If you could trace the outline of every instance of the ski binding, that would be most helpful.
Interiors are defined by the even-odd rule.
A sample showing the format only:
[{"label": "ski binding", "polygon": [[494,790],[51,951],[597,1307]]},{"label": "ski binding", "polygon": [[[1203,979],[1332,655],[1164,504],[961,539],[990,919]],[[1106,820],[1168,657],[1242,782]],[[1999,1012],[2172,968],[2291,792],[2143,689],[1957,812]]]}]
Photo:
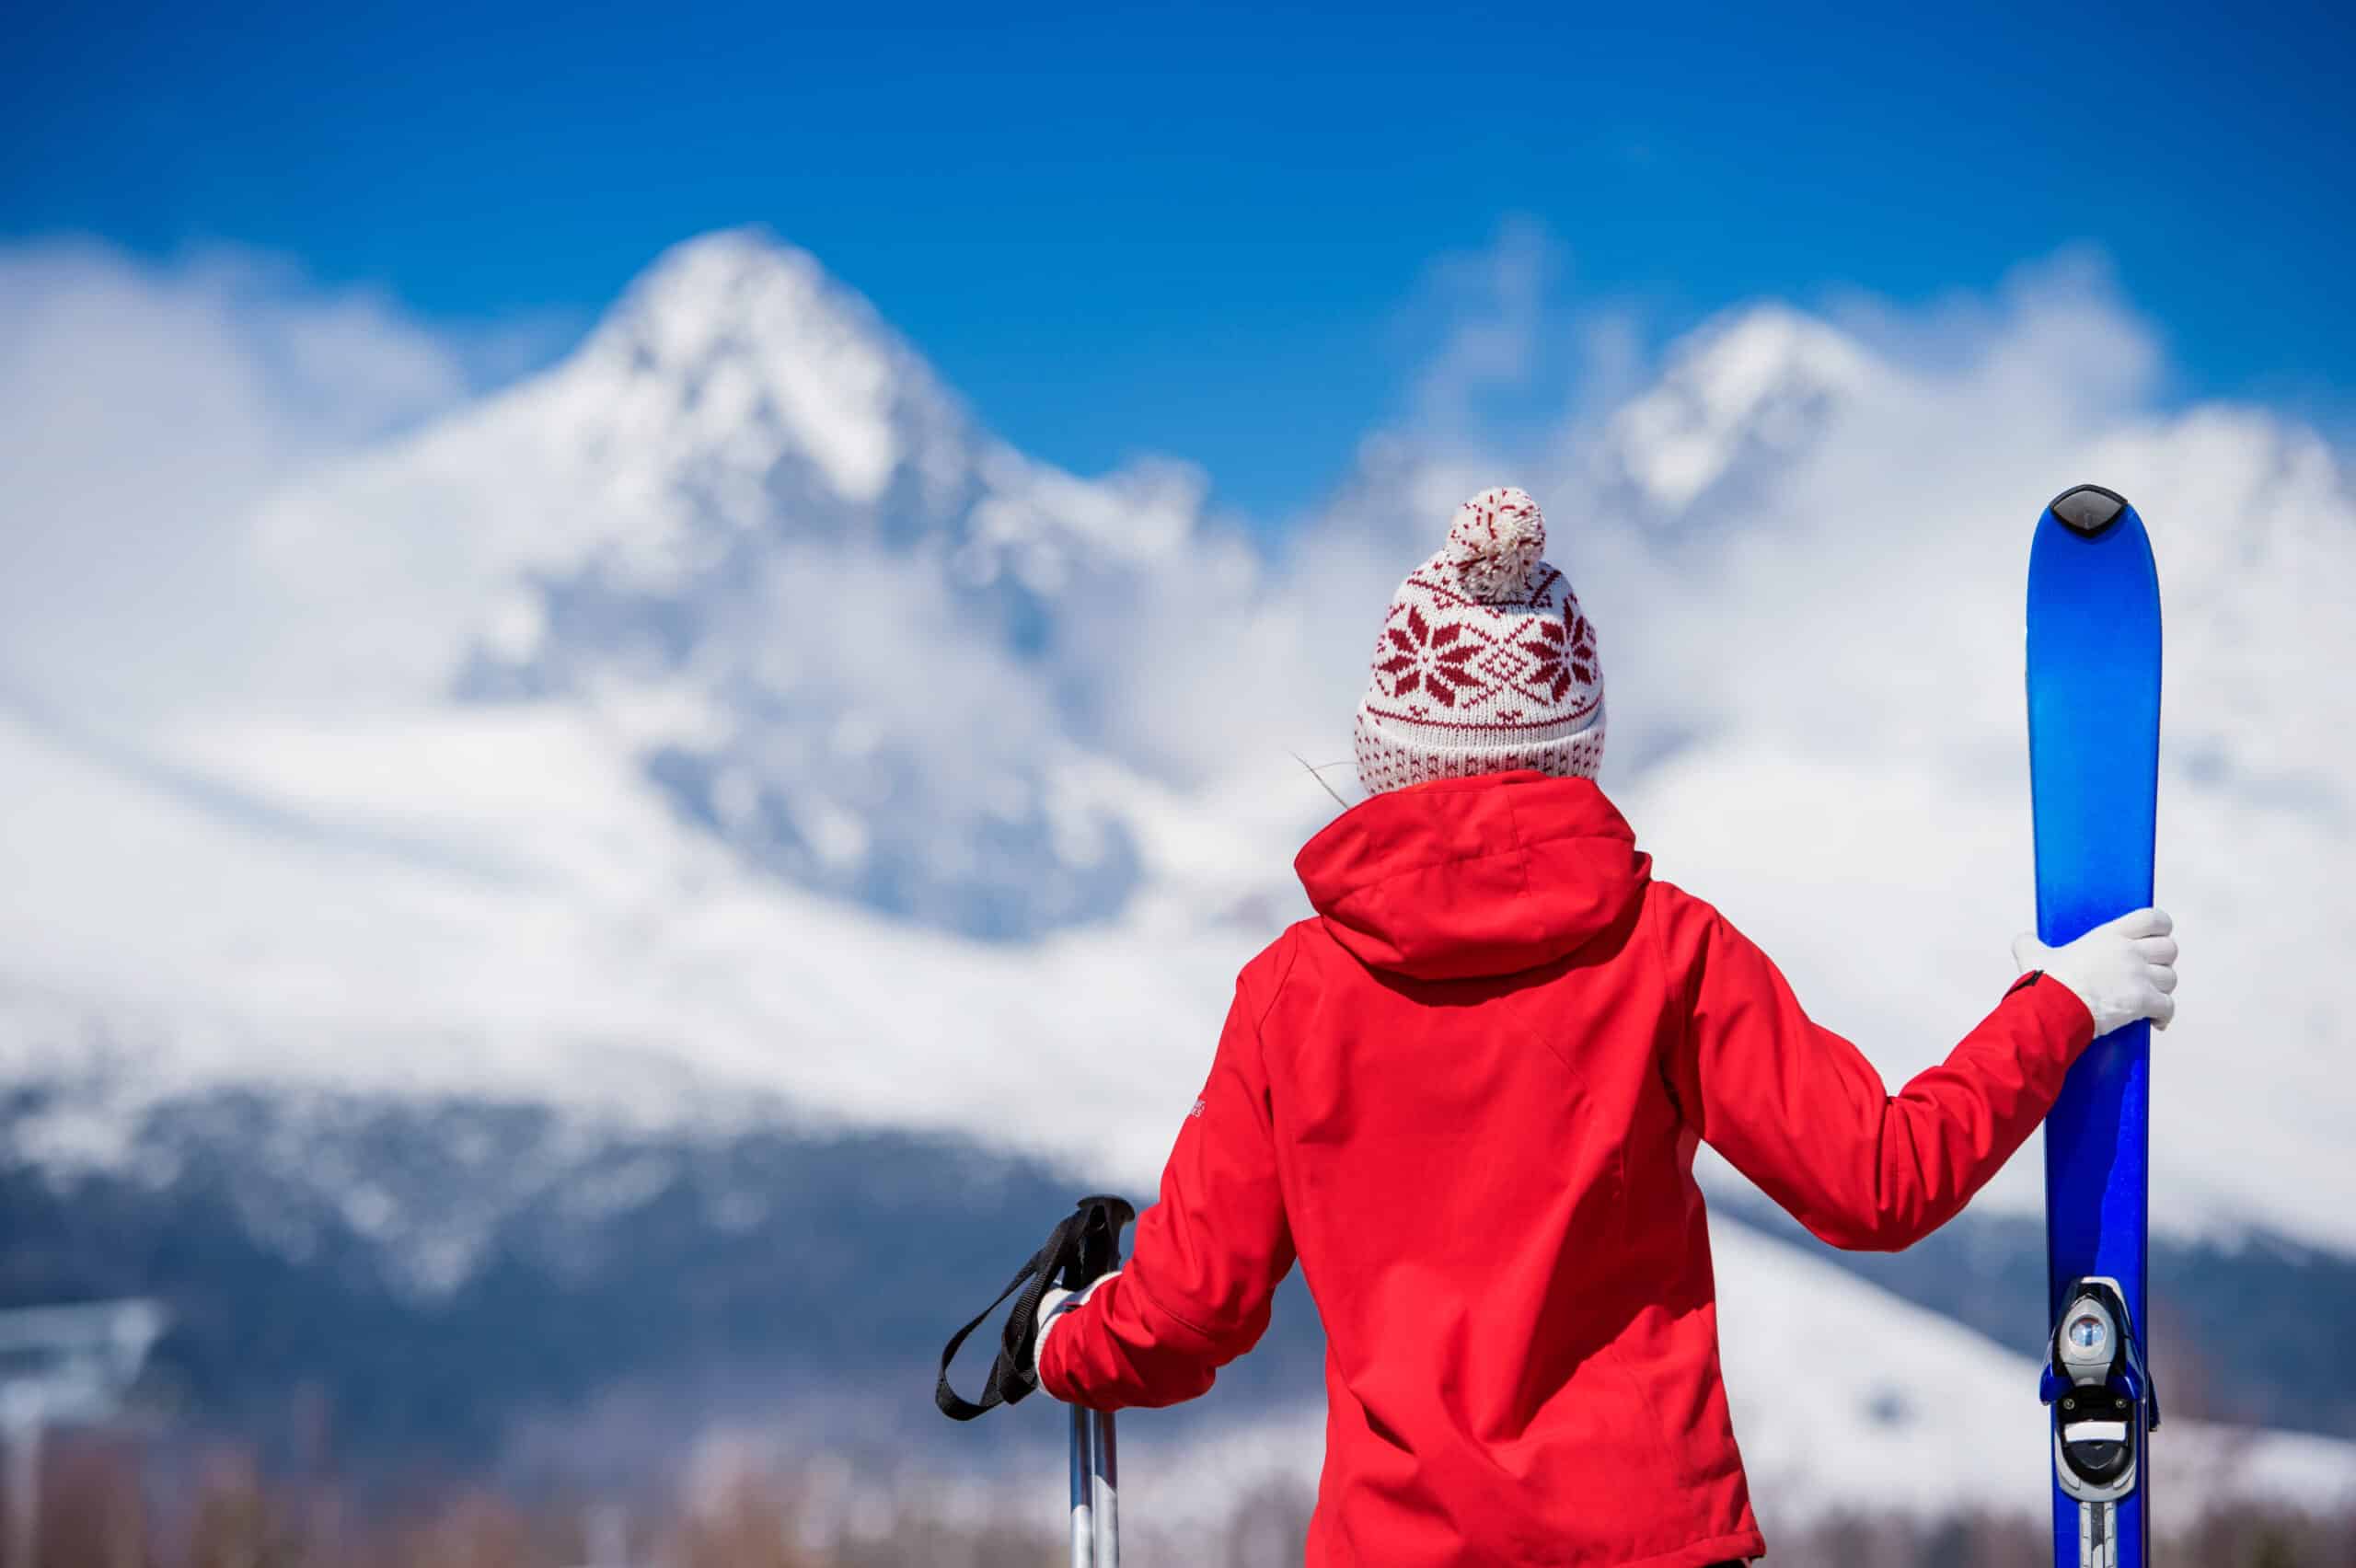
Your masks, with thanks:
[{"label": "ski binding", "polygon": [[2115,1279],[2092,1275],[2072,1283],[2052,1335],[2050,1362],[2041,1378],[2040,1397],[2051,1411],[2057,1484],[2079,1504],[2080,1568],[2117,1568],[2116,1504],[2133,1492],[2141,1480],[2146,1435],[2160,1424],[2159,1405],[2137,1332]]}]

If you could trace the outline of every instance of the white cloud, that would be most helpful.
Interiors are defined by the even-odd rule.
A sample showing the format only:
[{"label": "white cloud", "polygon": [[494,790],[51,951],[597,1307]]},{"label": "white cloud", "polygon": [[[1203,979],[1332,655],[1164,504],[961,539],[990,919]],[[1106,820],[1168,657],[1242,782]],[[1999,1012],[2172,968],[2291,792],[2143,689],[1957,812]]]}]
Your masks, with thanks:
[{"label": "white cloud", "polygon": [[1487,247],[1441,257],[1428,268],[1418,309],[1409,313],[1438,326],[1438,339],[1411,381],[1408,407],[1413,421],[1427,440],[1444,434],[1478,441],[1488,398],[1529,386],[1542,367],[1556,287],[1566,262],[1562,247],[1536,222],[1518,215],[1504,222]]},{"label": "white cloud", "polygon": [[549,342],[544,326],[459,334],[431,329],[375,291],[321,289],[283,260],[220,248],[155,264],[92,242],[52,241],[0,248],[0,682],[78,706],[142,708],[203,696],[251,679],[283,653],[275,636],[301,586],[273,582],[255,533],[262,500],[301,475],[456,407],[488,376],[518,368]]}]

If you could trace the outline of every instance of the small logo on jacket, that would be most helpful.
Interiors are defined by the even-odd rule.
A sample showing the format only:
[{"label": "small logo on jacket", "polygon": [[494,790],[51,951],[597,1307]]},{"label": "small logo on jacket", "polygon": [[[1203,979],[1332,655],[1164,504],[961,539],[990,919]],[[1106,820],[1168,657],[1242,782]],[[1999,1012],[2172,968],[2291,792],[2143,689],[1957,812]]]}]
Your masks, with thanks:
[{"label": "small logo on jacket", "polygon": [[1204,1116],[1207,1107],[1206,1099],[1198,1097],[1194,1101],[1187,1114],[1189,1118],[1200,1118]]}]

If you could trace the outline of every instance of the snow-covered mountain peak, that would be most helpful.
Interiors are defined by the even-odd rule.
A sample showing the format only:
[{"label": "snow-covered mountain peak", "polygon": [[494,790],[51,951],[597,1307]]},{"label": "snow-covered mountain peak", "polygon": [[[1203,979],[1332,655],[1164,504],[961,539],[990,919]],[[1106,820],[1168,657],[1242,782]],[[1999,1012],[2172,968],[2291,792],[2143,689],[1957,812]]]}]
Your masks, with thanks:
[{"label": "snow-covered mountain peak", "polygon": [[1136,744],[1109,732],[1110,689],[1153,651],[1139,647],[1132,617],[1163,564],[1200,543],[1238,567],[1237,592],[1252,585],[1249,552],[1205,536],[1203,477],[1185,464],[1152,460],[1096,478],[1069,474],[997,441],[869,304],[803,253],[751,230],[684,243],[657,260],[575,352],[547,371],[308,488],[268,525],[339,606],[329,638],[352,649],[364,628],[401,651],[406,703],[535,704],[588,712],[687,820],[765,870],[872,905],[980,935],[1014,936],[1118,910],[1137,882],[1136,857],[1119,814],[1068,779],[1126,777]]},{"label": "snow-covered mountain peak", "polygon": [[1861,344],[1831,325],[1779,304],[1745,308],[1699,330],[1673,352],[1659,381],[1616,414],[1607,434],[1622,466],[1653,506],[1671,514],[1681,511],[1753,455],[1786,454],[1807,438],[1838,400],[1862,390],[1874,375],[1874,361]]},{"label": "snow-covered mountain peak", "polygon": [[656,591],[671,590],[713,559],[729,535],[803,522],[818,512],[851,533],[937,528],[965,499],[980,440],[960,403],[862,297],[832,279],[812,256],[754,231],[731,231],[687,242],[660,257],[571,357],[457,423],[445,439],[536,466],[536,483],[563,486],[575,518],[606,517],[606,526],[585,531],[609,552],[604,568]]},{"label": "snow-covered mountain peak", "polygon": [[567,414],[588,413],[606,436],[625,444],[661,440],[668,459],[756,469],[791,452],[806,458],[837,500],[861,507],[877,504],[903,464],[955,465],[958,414],[926,366],[860,296],[835,282],[811,255],[753,231],[738,229],[691,240],[666,253],[642,276],[558,377]]},{"label": "snow-covered mountain peak", "polygon": [[[550,582],[594,581],[606,592],[687,609],[741,569],[745,540],[762,551],[795,536],[889,547],[947,532],[973,502],[978,456],[991,445],[924,362],[857,293],[832,280],[811,256],[752,230],[691,239],[660,257],[575,350],[549,367],[409,437],[295,483],[267,503],[253,530],[270,573],[295,601],[319,605],[341,645],[366,644],[373,666],[395,663],[409,692],[471,664],[470,643],[516,664],[546,653],[557,619],[540,599]],[[377,684],[340,667],[324,686],[348,692]]]},{"label": "snow-covered mountain peak", "polygon": [[608,327],[626,325],[642,329],[652,347],[680,362],[731,336],[765,313],[768,323],[791,331],[805,327],[878,339],[891,336],[888,329],[856,295],[834,282],[815,257],[756,227],[718,231],[686,240],[663,252],[630,284],[606,319]]}]

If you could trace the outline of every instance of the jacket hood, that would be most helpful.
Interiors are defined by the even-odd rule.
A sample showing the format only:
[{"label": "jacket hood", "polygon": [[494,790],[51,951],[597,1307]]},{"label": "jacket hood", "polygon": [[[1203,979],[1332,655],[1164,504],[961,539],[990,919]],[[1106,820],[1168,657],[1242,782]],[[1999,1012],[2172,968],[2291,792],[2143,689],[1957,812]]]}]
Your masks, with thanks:
[{"label": "jacket hood", "polygon": [[1565,957],[1615,923],[1631,908],[1649,877],[1650,858],[1637,851],[1632,829],[1592,781],[1526,770],[1446,780],[1378,793],[1344,813],[1310,840],[1295,859],[1296,870],[1326,930],[1368,966],[1424,981],[1511,974]]}]

